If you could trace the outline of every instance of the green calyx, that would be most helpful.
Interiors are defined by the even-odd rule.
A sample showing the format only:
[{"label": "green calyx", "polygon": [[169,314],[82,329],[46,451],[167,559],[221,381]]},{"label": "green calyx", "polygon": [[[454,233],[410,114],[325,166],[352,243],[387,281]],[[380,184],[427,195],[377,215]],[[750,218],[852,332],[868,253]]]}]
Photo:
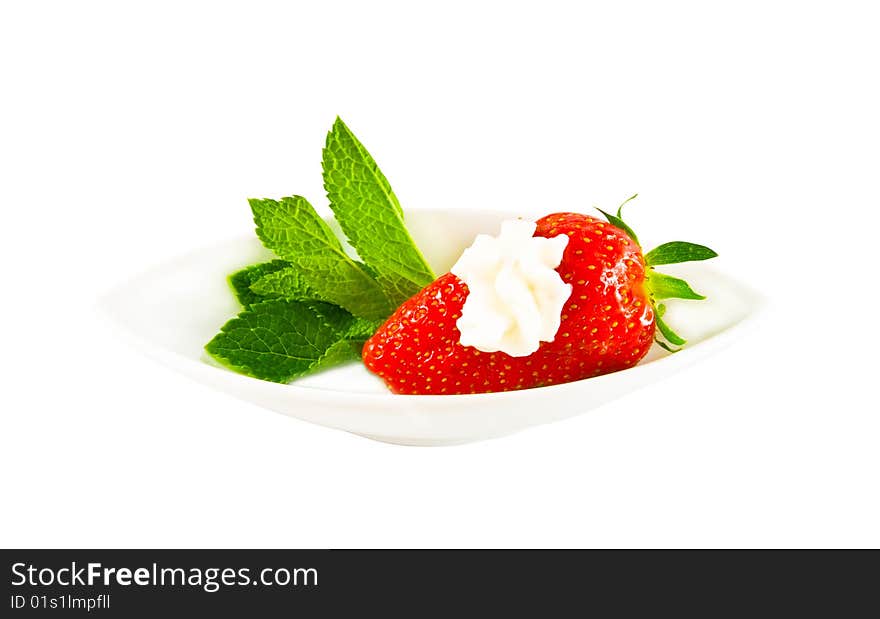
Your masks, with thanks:
[{"label": "green calyx", "polygon": [[[663,319],[666,309],[665,305],[657,301],[672,298],[695,300],[702,300],[706,297],[694,291],[686,281],[655,271],[654,266],[704,260],[718,256],[715,251],[705,246],[687,242],[675,241],[663,244],[644,254],[647,267],[646,285],[655,315],[655,321],[660,337],[655,334],[655,342],[664,349],[670,352],[677,352],[687,341],[677,334]],[[623,221],[622,214],[622,207],[639,195],[635,194],[620,205],[614,215],[597,208],[609,223],[623,230],[635,243],[641,247],[637,236],[630,226]]]},{"label": "green calyx", "polygon": [[639,245],[639,241],[635,233],[630,226],[623,221],[622,216],[622,207],[639,195],[635,194],[619,205],[616,215],[612,215],[597,207],[597,210],[604,215],[609,222],[624,231]]}]

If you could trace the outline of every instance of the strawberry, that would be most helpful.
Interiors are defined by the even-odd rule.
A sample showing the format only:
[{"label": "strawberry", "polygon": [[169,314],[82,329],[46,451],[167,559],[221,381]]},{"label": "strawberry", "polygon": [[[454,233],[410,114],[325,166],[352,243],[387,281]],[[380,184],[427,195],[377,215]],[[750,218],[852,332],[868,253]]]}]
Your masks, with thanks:
[{"label": "strawberry", "polygon": [[557,272],[573,289],[562,309],[561,324],[552,342],[542,342],[535,353],[517,358],[502,352],[485,352],[460,344],[460,333],[456,324],[468,295],[468,286],[451,272],[443,275],[400,306],[365,344],[362,358],[367,368],[381,377],[395,394],[460,394],[505,391],[565,383],[625,369],[636,364],[647,353],[655,338],[655,329],[661,332],[656,341],[666,349],[685,342],[662,322],[663,307],[655,302],[670,297],[701,299],[684,281],[654,272],[653,265],[710,258],[718,254],[705,247],[683,242],[667,243],[644,255],[633,230],[622,221],[620,208],[615,216],[602,212],[608,221],[577,213],[554,213],[538,220],[534,236],[553,237],[563,234],[570,237]]}]

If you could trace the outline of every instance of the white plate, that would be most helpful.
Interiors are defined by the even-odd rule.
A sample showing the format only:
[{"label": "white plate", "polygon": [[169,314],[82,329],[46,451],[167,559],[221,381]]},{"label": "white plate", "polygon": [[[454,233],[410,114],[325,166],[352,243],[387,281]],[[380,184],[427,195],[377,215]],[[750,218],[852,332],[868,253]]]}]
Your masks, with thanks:
[{"label": "white plate", "polygon": [[[668,319],[690,343],[673,356],[655,347],[638,366],[624,371],[572,383],[515,392],[449,396],[394,396],[358,362],[282,385],[246,377],[207,362],[202,348],[239,309],[225,278],[238,268],[272,257],[254,237],[221,243],[167,262],[117,287],[101,301],[101,307],[146,354],[198,381],[258,405],[306,421],[359,434],[376,440],[409,445],[448,445],[502,436],[536,425],[556,421],[579,414],[664,377],[716,351],[741,333],[763,303],[759,293],[699,262],[663,270],[684,275],[696,289],[709,297],[706,301],[669,301]],[[445,273],[477,233],[497,234],[500,221],[519,214],[501,212],[449,210],[419,210],[406,213],[408,227],[437,273]]]}]

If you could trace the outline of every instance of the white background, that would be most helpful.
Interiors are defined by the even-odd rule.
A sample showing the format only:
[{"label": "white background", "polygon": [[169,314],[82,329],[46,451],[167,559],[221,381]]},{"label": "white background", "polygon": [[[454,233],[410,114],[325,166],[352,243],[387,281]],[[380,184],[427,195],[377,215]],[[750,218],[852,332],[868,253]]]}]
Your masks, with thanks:
[{"label": "white background", "polygon": [[[175,3],[5,2],[0,10],[0,248],[3,270],[0,403],[0,546],[280,547],[455,546],[879,546],[877,375],[878,311],[876,240],[880,130],[877,62],[880,52],[871,2],[595,3],[437,3]],[[676,238],[708,243],[722,254],[718,265],[764,291],[774,304],[756,333],[696,367],[581,417],[498,440],[452,448],[398,448],[289,419],[216,393],[143,358],[114,337],[94,311],[96,299],[115,284],[164,259],[253,229],[245,197],[300,193],[323,205],[319,163],[324,134],[339,113],[378,159],[405,207],[572,209],[614,204],[638,190],[628,218],[648,243]]]}]

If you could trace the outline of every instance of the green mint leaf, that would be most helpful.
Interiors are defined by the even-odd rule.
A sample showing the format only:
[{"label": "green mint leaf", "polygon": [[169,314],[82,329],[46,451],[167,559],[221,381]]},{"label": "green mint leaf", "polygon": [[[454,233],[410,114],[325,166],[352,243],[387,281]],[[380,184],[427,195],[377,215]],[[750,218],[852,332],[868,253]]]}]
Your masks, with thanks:
[{"label": "green mint leaf", "polygon": [[252,290],[252,285],[266,275],[276,272],[289,266],[288,262],[281,260],[274,260],[269,262],[253,265],[240,270],[230,275],[228,279],[229,283],[242,306],[246,307],[264,300],[263,296],[269,296]]},{"label": "green mint leaf", "polygon": [[372,321],[356,318],[355,319],[348,328],[345,334],[346,338],[353,341],[365,341],[374,334],[383,323],[380,321]]},{"label": "green mint leaf", "polygon": [[341,339],[329,349],[313,368],[313,371],[342,363],[361,359],[362,351],[365,343],[376,331],[381,325],[382,321],[371,321],[354,317],[341,335]]},{"label": "green mint leaf", "polygon": [[345,262],[330,258],[310,256],[294,262],[307,279],[309,285],[317,291],[321,298],[347,309],[353,314],[366,319],[379,320],[387,318],[395,308],[384,294],[377,281],[371,277],[361,264],[353,261]]},{"label": "green mint leaf", "polygon": [[381,326],[382,322],[370,321],[358,318],[354,318],[347,329],[340,335],[341,339],[328,349],[324,355],[313,368],[313,370],[322,369],[350,361],[360,360],[365,342]]},{"label": "green mint leaf", "polygon": [[676,241],[663,244],[648,252],[645,256],[646,263],[651,266],[658,265],[680,263],[692,261],[699,261],[713,258],[718,255],[715,251],[707,247],[693,243]]},{"label": "green mint leaf", "polygon": [[[336,331],[338,340],[326,350],[322,356],[310,370],[315,371],[343,363],[360,359],[363,346],[366,340],[376,329],[380,323],[355,317],[342,308],[327,303],[313,302],[308,305],[324,322]],[[365,325],[370,325],[371,329],[367,337],[361,337],[362,332],[366,329]]]},{"label": "green mint leaf", "polygon": [[692,290],[688,283],[681,279],[660,273],[651,269],[647,275],[647,284],[650,292],[655,300],[670,298],[675,298],[699,300],[705,299],[705,296],[699,294]]},{"label": "green mint leaf", "polygon": [[659,311],[659,306],[655,312],[655,321],[658,329],[666,340],[675,345],[680,346],[684,345],[687,342],[676,333],[663,321],[662,316],[664,312]]},{"label": "green mint leaf", "polygon": [[353,315],[344,309],[331,303],[316,301],[306,301],[305,304],[329,326],[335,330],[340,336],[347,332],[356,319]]},{"label": "green mint leaf", "polygon": [[285,298],[291,300],[322,300],[321,295],[310,286],[297,268],[284,261],[278,261],[284,264],[283,268],[268,273],[251,283],[250,288],[251,293],[264,297],[277,298]]},{"label": "green mint leaf", "polygon": [[359,343],[344,339],[338,341],[329,347],[324,354],[315,363],[310,369],[310,372],[327,369],[331,367],[352,361],[358,361],[361,357],[361,350],[363,346],[363,342]]},{"label": "green mint leaf", "polygon": [[637,236],[630,226],[629,226],[619,217],[606,212],[603,210],[596,207],[598,211],[604,215],[608,222],[624,231],[638,244],[639,242]]},{"label": "green mint leaf", "polygon": [[264,244],[294,267],[311,289],[315,290],[320,297],[349,310],[352,314],[368,319],[384,319],[398,306],[388,298],[379,284],[361,264],[353,260],[345,253],[339,240],[306,200],[299,195],[277,201],[269,199],[249,199],[257,229],[257,234]]},{"label": "green mint leaf", "polygon": [[404,224],[403,211],[389,183],[372,157],[341,119],[337,119],[327,137],[322,160],[324,184],[333,211],[344,233],[361,258],[376,274],[376,278],[395,307],[433,281],[435,276],[413,241]]},{"label": "green mint leaf", "polygon": [[374,334],[384,321],[380,320],[369,320],[353,316],[343,308],[324,302],[308,302],[310,308],[316,313],[321,316],[326,323],[336,329],[342,339],[350,341],[365,340]]},{"label": "green mint leaf", "polygon": [[341,243],[324,220],[320,217],[308,201],[302,196],[283,197],[280,201],[269,199],[249,199],[248,201],[253,213],[257,235],[265,245],[283,258],[287,256],[296,257],[303,255],[329,255],[346,259]]},{"label": "green mint leaf", "polygon": [[218,361],[229,368],[256,378],[281,383],[286,383],[319,367],[323,368],[350,358],[355,353],[342,354],[343,346],[335,347],[343,340],[351,351],[351,343],[344,339],[345,333],[354,321],[350,313],[327,304],[302,302],[274,299],[252,305],[223,326],[220,333],[206,345],[206,351]]}]

